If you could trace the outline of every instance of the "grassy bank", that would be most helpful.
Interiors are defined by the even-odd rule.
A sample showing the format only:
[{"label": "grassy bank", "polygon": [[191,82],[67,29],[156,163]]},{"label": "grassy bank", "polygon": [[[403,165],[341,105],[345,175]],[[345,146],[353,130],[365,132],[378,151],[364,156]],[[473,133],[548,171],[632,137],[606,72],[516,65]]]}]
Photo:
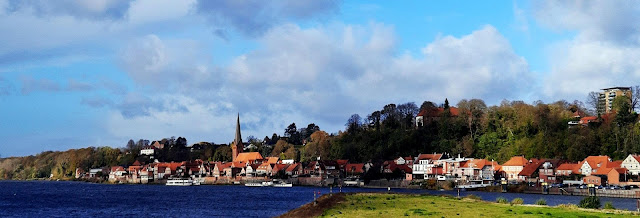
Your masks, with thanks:
[{"label": "grassy bank", "polygon": [[357,193],[355,194],[341,194],[330,197],[324,195],[315,206],[311,203],[289,212],[281,217],[311,217],[316,216],[331,217],[335,216],[342,217],[401,217],[406,216],[415,217],[419,216],[442,217],[565,217],[624,217],[635,216],[639,214],[626,211],[612,210],[591,210],[581,209],[574,206],[554,207],[542,206],[501,204],[466,198],[460,199],[452,197],[420,195],[374,193]]}]

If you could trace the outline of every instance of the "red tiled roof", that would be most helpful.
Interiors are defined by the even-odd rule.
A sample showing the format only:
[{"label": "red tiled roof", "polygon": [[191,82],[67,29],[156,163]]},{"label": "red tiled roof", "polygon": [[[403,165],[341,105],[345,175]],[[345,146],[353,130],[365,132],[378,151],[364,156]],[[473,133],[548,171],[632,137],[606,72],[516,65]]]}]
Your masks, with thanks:
[{"label": "red tiled roof", "polygon": [[621,167],[622,162],[624,161],[621,160],[616,161],[608,162],[607,167],[610,168],[617,168]]},{"label": "red tiled roof", "polygon": [[350,164],[346,164],[345,169],[346,172],[349,173],[364,173],[364,164],[362,163],[354,163]]},{"label": "red tiled roof", "polygon": [[441,159],[441,158],[443,154],[420,154],[417,158],[417,160],[437,160]]},{"label": "red tiled roof", "polygon": [[565,163],[560,165],[559,165],[556,170],[575,170],[576,166],[578,166],[578,164]]},{"label": "red tiled roof", "polygon": [[297,168],[301,165],[298,163],[293,164],[289,165],[285,171],[288,172],[292,172],[296,170],[297,170]]},{"label": "red tiled roof", "polygon": [[485,159],[475,159],[473,160],[467,161],[463,167],[465,167],[481,169],[486,166],[490,166],[493,165],[494,167],[499,164],[496,163],[498,162],[493,161],[489,161]]},{"label": "red tiled roof", "polygon": [[[609,161],[609,157],[607,156],[588,156],[588,157],[584,159],[590,166],[592,169],[596,169],[601,167],[605,167],[608,165]],[[597,165],[600,164],[600,166]]]},{"label": "red tiled roof", "polygon": [[523,176],[531,177],[537,170],[542,163],[543,162],[538,161],[537,162],[533,162],[525,166],[524,167],[522,170],[518,175]]},{"label": "red tiled roof", "polygon": [[522,156],[514,156],[508,161],[501,165],[504,166],[524,166],[528,164],[528,160]]},{"label": "red tiled roof", "polygon": [[137,160],[131,165],[134,166],[141,166],[142,164]]},{"label": "red tiled roof", "polygon": [[349,161],[348,159],[338,159],[340,160],[336,160],[337,164],[342,166],[343,165],[347,164]]},{"label": "red tiled roof", "polygon": [[266,157],[266,162],[270,164],[276,164],[278,162],[279,158],[280,157]]},{"label": "red tiled roof", "polygon": [[[424,109],[419,112],[417,116],[437,117],[441,116],[444,111],[444,108],[440,107],[438,108],[433,108],[429,110],[424,110]],[[454,107],[450,107],[449,109],[451,116],[457,116],[459,115],[459,111],[458,108]]]},{"label": "red tiled roof", "polygon": [[633,154],[632,157],[638,161],[640,164],[640,155]]},{"label": "red tiled roof", "polygon": [[236,161],[247,162],[251,162],[257,160],[264,159],[260,153],[258,152],[242,152],[244,153],[239,153],[237,157],[236,156]]},{"label": "red tiled roof", "polygon": [[598,121],[598,117],[594,116],[591,116],[587,117],[582,117],[579,122],[581,124],[587,124],[592,122],[596,122]]}]

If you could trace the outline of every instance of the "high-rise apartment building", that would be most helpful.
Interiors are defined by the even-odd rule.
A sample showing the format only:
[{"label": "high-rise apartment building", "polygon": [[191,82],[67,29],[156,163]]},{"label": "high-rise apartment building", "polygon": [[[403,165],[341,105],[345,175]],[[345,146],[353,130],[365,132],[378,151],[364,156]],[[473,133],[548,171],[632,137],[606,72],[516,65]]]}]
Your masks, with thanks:
[{"label": "high-rise apartment building", "polygon": [[632,95],[631,87],[614,87],[610,88],[602,89],[604,91],[600,93],[599,94],[597,112],[600,114],[605,114],[611,112],[613,104],[613,102],[616,97],[623,96],[627,96],[629,100],[630,101],[631,101]]}]

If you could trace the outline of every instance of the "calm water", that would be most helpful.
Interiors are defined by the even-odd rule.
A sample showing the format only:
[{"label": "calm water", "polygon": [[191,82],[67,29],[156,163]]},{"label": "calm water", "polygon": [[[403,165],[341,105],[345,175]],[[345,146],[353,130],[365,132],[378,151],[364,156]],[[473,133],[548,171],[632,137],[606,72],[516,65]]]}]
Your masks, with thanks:
[{"label": "calm water", "polygon": [[[104,217],[124,216],[129,217],[137,216],[150,217],[210,217],[214,216],[223,217],[270,217],[279,215],[312,201],[314,191],[320,191],[322,195],[329,193],[329,188],[304,187],[282,188],[253,188],[241,186],[206,186],[172,187],[157,185],[110,185],[74,182],[61,182],[39,181],[24,182],[12,181],[0,181],[0,217],[34,217],[38,216],[57,217],[85,217],[89,216]],[[498,197],[504,197],[510,200],[519,196],[528,204],[534,203],[537,199],[544,198],[549,205],[569,203],[577,204],[582,197],[576,196],[549,196],[530,194],[523,194],[476,192],[461,192],[461,195],[473,194],[481,197],[486,200],[493,201]],[[616,208],[635,210],[636,205],[636,199],[601,198],[601,202],[612,201]],[[439,191],[394,189],[393,192],[403,192],[457,195],[455,191]],[[383,192],[387,189],[374,189],[342,188],[346,192]]]}]

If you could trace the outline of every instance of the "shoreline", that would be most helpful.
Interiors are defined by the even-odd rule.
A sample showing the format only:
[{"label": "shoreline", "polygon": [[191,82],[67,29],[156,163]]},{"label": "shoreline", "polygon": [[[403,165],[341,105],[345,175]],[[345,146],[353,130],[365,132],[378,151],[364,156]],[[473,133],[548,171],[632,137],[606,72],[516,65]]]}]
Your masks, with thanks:
[{"label": "shoreline", "polygon": [[[528,204],[521,204],[517,205],[511,204],[504,204],[488,201],[475,199],[472,197],[456,197],[444,195],[393,193],[360,192],[362,193],[337,193],[332,195],[326,194],[319,197],[315,204],[311,202],[289,211],[277,217],[279,218],[300,217],[307,217],[332,216],[337,214],[333,213],[326,214],[330,211],[347,217],[355,210],[359,216],[367,216],[360,213],[369,210],[376,210],[375,203],[381,200],[385,206],[390,205],[395,205],[388,208],[377,208],[380,214],[387,213],[391,210],[395,210],[396,203],[402,200],[412,199],[429,198],[432,204],[447,203],[444,201],[457,201],[470,207],[469,205],[477,204],[490,205],[490,207],[509,207],[508,212],[515,211],[518,209],[525,210],[524,214],[534,214],[526,209],[529,208],[539,210],[536,214],[544,214],[539,211],[549,211],[555,213],[559,211],[572,214],[586,213],[599,217],[624,216],[639,216],[640,212],[616,209],[583,209],[571,204],[566,204],[555,206]],[[354,205],[353,198],[366,196],[367,201],[361,205]],[[420,211],[427,212],[429,209],[415,209],[414,211]],[[346,201],[351,201],[350,205],[345,204]],[[358,208],[360,206],[366,208],[365,210]],[[504,213],[496,214],[492,215],[505,215]],[[461,211],[456,215],[462,215]],[[370,197],[380,197],[378,199]],[[428,215],[436,215],[429,213]]]}]

